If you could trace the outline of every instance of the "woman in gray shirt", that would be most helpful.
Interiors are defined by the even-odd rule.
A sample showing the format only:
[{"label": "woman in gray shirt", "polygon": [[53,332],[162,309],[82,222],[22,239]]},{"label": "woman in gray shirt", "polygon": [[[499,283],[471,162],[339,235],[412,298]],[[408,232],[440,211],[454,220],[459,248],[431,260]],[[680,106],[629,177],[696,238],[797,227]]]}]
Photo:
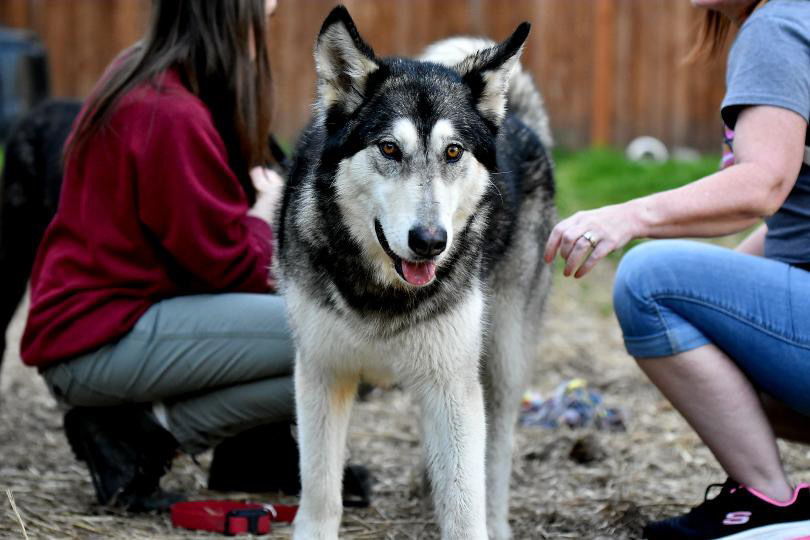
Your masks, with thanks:
[{"label": "woman in gray shirt", "polygon": [[685,186],[623,203],[574,214],[556,226],[545,249],[549,263],[558,252],[566,262],[564,274],[582,277],[605,255],[636,238],[714,237],[734,233],[763,222],[736,250],[681,240],[652,241],[632,249],[621,261],[614,289],[614,305],[628,351],[711,450],[729,476],[718,495],[684,515],[648,524],[644,536],[651,539],[688,538],[794,538],[810,536],[810,484],[791,484],[784,473],[775,438],[779,436],[810,442],[810,151],[807,147],[810,112],[810,0],[692,0],[693,4],[707,8],[707,39],[714,50],[731,24],[740,26],[727,65],[727,91],[721,110],[734,156],[727,168]]}]

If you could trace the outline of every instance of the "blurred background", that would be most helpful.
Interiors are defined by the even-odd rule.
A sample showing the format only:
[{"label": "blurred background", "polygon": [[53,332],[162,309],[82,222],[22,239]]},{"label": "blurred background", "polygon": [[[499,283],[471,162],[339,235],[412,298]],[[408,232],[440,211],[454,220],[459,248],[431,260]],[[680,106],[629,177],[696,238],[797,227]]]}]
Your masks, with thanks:
[{"label": "blurred background", "polygon": [[[723,59],[703,65],[685,65],[682,60],[695,41],[696,24],[702,14],[686,0],[344,0],[362,34],[379,55],[415,55],[436,39],[458,34],[485,35],[500,41],[525,19],[534,25],[522,59],[543,93],[551,119],[561,183],[560,204],[563,215],[579,207],[601,204],[692,180],[714,168],[722,139],[718,107],[724,91]],[[0,0],[0,126],[0,140],[17,115],[45,96],[84,98],[114,55],[140,38],[149,17],[150,0]],[[276,93],[274,133],[290,146],[309,117],[314,91],[313,43],[323,18],[336,3],[332,0],[281,0],[271,24],[271,47]],[[640,136],[650,136],[662,142],[674,160],[647,166],[628,162],[622,158],[625,145]]]},{"label": "blurred background", "polygon": [[[724,90],[724,57],[703,65],[685,66],[682,60],[695,41],[695,27],[702,14],[686,0],[344,0],[361,33],[380,55],[414,55],[432,41],[455,34],[477,34],[503,40],[525,19],[534,25],[522,59],[545,97],[556,143],[556,202],[560,216],[685,184],[717,169],[723,131],[718,110]],[[547,335],[528,383],[550,396],[562,381],[581,377],[628,413],[628,432],[606,433],[518,429],[511,515],[520,528],[516,538],[638,538],[641,524],[674,503],[680,511],[689,498],[699,493],[706,478],[723,478],[709,453],[665,400],[647,383],[625,353],[612,311],[611,286],[619,254],[615,254],[582,280],[556,279],[543,332]],[[97,515],[85,471],[73,461],[61,432],[61,414],[40,380],[16,358],[25,308],[24,303],[10,331],[0,390],[0,484],[12,490],[33,537],[196,538],[173,531],[168,518]],[[0,164],[4,132],[21,113],[45,96],[84,99],[113,56],[139,39],[149,17],[150,0],[0,0]],[[432,538],[421,494],[421,456],[414,405],[400,392],[389,392],[358,405],[349,435],[353,461],[371,464],[381,496],[372,509],[346,511],[344,538]],[[337,0],[280,0],[270,37],[276,92],[274,131],[288,148],[309,118],[315,86],[312,47],[320,25]],[[187,458],[175,466],[168,488],[199,494],[206,483],[204,470]],[[0,509],[0,537],[20,537],[17,517]],[[806,450],[797,448],[787,458],[788,469],[806,468]],[[641,149],[628,158],[628,144],[643,136]],[[650,486],[649,478],[669,478]]]},{"label": "blurred background", "polygon": [[[534,25],[524,53],[525,66],[532,72],[545,97],[559,145],[578,149],[596,143],[623,146],[638,135],[652,135],[667,144],[716,151],[720,135],[718,106],[724,90],[722,63],[711,66],[683,66],[681,60],[694,42],[694,27],[700,13],[686,0],[344,0],[363,35],[380,55],[415,55],[432,41],[455,34],[484,35],[503,40],[524,19]],[[53,96],[84,98],[111,59],[122,49],[136,41],[145,27],[149,12],[150,0],[0,0],[0,26],[32,30],[41,40],[47,54]],[[285,139],[293,139],[307,119],[314,88],[312,44],[325,15],[337,3],[333,0],[282,0],[272,21],[271,48],[277,95],[275,131]]]}]

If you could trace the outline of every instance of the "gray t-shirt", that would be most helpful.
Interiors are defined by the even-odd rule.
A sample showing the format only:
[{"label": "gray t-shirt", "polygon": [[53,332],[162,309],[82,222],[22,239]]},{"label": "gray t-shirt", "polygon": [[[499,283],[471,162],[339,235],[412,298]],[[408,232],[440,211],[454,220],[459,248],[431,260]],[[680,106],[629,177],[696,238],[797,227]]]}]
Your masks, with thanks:
[{"label": "gray t-shirt", "polygon": [[[733,130],[741,108],[753,105],[770,105],[785,108],[800,114],[806,121],[810,121],[810,0],[770,0],[744,23],[736,38],[729,55],[726,78],[727,92],[721,106],[721,114],[727,126]],[[810,166],[804,164],[795,186],[778,212],[767,219],[768,233],[765,244],[765,256],[792,264],[810,262]],[[810,145],[810,131],[805,142]]]}]

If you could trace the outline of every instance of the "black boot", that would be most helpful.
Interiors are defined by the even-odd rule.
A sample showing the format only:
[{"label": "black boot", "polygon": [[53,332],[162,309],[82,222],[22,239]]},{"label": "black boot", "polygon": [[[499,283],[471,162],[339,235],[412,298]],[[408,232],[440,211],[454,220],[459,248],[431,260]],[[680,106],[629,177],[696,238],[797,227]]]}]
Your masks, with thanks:
[{"label": "black boot", "polygon": [[[292,435],[292,426],[290,421],[259,426],[243,432],[222,442],[215,448],[209,472],[208,488],[217,491],[231,491],[257,493],[262,492],[281,492],[288,495],[298,495],[301,489],[299,469],[299,455],[297,443]],[[369,471],[365,467],[358,465],[349,465],[344,470],[343,495],[344,506],[369,507],[372,481]]]},{"label": "black boot", "polygon": [[225,440],[215,447],[210,467],[208,481],[208,489],[219,491],[234,491],[254,493],[263,492],[281,492],[288,495],[297,495],[300,491],[299,466],[299,454],[297,444],[292,435],[292,427],[289,421],[258,426],[240,433]]},{"label": "black boot", "polygon": [[178,443],[171,434],[155,422],[143,406],[80,407],[71,409],[64,417],[65,433],[77,459],[86,463],[91,475],[99,504],[120,507],[132,512],[144,512],[168,509],[171,504],[183,498],[177,495],[164,492],[159,485],[159,480],[169,469],[178,448]]}]

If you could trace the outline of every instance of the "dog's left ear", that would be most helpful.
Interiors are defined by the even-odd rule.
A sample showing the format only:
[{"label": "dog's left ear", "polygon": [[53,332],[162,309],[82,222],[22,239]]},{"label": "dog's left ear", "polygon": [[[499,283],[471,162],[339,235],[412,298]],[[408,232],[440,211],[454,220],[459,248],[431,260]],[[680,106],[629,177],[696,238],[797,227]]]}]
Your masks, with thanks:
[{"label": "dog's left ear", "polygon": [[368,77],[379,68],[375,55],[371,47],[361,38],[347,9],[340,5],[333,9],[324,21],[315,46],[315,60],[318,79],[319,106],[324,112],[337,103],[341,105],[345,113],[350,114],[363,102]]},{"label": "dog's left ear", "polygon": [[497,126],[501,124],[506,113],[507,94],[510,77],[516,68],[531,26],[528,22],[523,22],[516,29],[512,35],[500,44],[479,51],[465,59],[453,68],[461,74],[464,80],[472,90],[474,99],[480,114]]}]

